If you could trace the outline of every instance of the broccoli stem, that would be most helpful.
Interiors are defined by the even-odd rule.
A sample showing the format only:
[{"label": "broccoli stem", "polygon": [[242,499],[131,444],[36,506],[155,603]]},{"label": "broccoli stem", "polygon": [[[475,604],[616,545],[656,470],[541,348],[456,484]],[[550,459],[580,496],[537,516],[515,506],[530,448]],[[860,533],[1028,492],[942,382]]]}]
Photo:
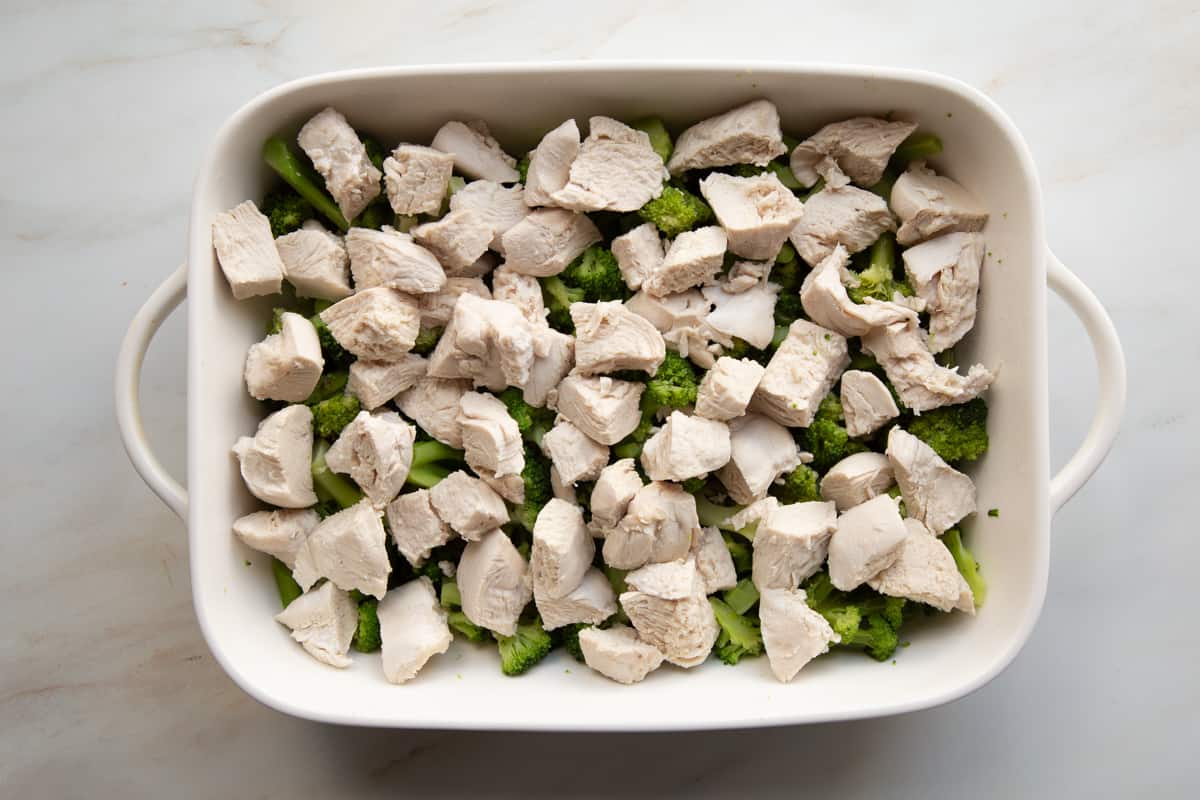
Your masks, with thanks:
[{"label": "broccoli stem", "polygon": [[962,541],[959,529],[951,528],[944,533],[942,540],[953,556],[956,566],[972,591],[975,607],[980,609],[986,600],[987,588],[986,582],[979,570],[979,564]]},{"label": "broccoli stem", "polygon": [[315,489],[319,497],[323,493],[333,500],[343,509],[351,507],[362,499],[362,493],[355,484],[330,470],[325,462],[325,456],[330,446],[326,440],[318,440],[314,445],[311,468]]},{"label": "broccoli stem", "polygon": [[668,162],[673,151],[673,145],[671,137],[662,120],[656,117],[650,117],[631,122],[630,127],[648,134],[652,148],[662,159],[664,163]]},{"label": "broccoli stem", "polygon": [[460,608],[462,604],[461,594],[456,582],[447,578],[441,585],[440,598],[440,604],[447,609],[451,609]]},{"label": "broccoli stem", "polygon": [[728,507],[717,505],[705,496],[701,495],[696,497],[696,505],[700,524],[705,527],[715,527],[722,530],[727,530],[739,533],[748,539],[753,540],[755,525],[748,526],[740,531],[736,530],[729,525],[729,518],[742,510],[742,506],[734,506]]},{"label": "broccoli stem", "polygon": [[747,578],[740,581],[731,589],[724,592],[722,596],[726,605],[739,615],[743,615],[759,601],[760,594],[751,580]]},{"label": "broccoli stem", "polygon": [[280,137],[271,137],[264,143],[262,153],[265,162],[286,182],[299,194],[326,217],[343,232],[347,231],[350,225],[337,206],[321,186],[320,179],[313,170],[294,154],[285,140]]},{"label": "broccoli stem", "polygon": [[438,441],[425,441],[414,444],[411,467],[415,468],[442,461],[463,462],[465,457],[463,452]]},{"label": "broccoli stem", "polygon": [[890,201],[890,197],[894,184],[898,177],[897,173],[890,168],[885,170],[879,181],[871,187],[868,187],[868,191],[874,193],[882,198],[886,201]]},{"label": "broccoli stem", "polygon": [[431,488],[447,477],[452,471],[438,464],[427,464],[410,469],[406,482],[417,487],[427,489]]},{"label": "broccoli stem", "polygon": [[916,131],[904,140],[897,148],[892,157],[893,164],[906,165],[911,161],[924,160],[939,155],[943,150],[943,144],[939,137],[932,133]]},{"label": "broccoli stem", "polygon": [[272,571],[283,609],[287,607],[294,600],[303,594],[303,590],[294,579],[291,572],[286,565],[276,558],[271,558],[271,565]]}]

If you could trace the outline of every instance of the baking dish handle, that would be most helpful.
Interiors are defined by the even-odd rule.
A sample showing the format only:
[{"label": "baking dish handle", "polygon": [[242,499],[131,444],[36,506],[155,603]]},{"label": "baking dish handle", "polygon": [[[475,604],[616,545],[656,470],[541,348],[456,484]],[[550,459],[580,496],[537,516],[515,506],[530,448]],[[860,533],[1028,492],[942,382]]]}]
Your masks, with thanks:
[{"label": "baking dish handle", "polygon": [[1092,291],[1047,248],[1047,280],[1049,288],[1067,303],[1082,322],[1091,341],[1097,362],[1099,387],[1096,410],[1089,430],[1083,442],[1067,462],[1052,478],[1050,484],[1050,500],[1052,511],[1057,511],[1086,483],[1099,467],[1114,443],[1126,402],[1126,365],[1120,342],[1112,319]]},{"label": "baking dish handle", "polygon": [[139,393],[141,367],[150,342],[162,323],[186,297],[187,265],[183,264],[160,285],[135,315],[122,342],[118,356],[115,379],[115,408],[123,445],[135,469],[153,492],[182,519],[186,520],[188,500],[185,488],[169,474],[151,449],[142,422]]}]

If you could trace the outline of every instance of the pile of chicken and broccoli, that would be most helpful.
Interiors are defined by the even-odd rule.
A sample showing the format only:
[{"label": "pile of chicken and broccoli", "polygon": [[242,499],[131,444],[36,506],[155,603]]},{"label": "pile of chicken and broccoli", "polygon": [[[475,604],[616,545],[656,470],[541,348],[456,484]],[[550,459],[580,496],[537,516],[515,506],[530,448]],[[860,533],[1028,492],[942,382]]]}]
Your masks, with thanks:
[{"label": "pile of chicken and broccoli", "polygon": [[249,200],[215,217],[214,248],[235,298],[279,295],[265,338],[248,349],[245,386],[268,412],[256,431],[233,446],[247,489],[269,507],[235,520],[232,532],[248,547],[269,554],[284,609],[276,617],[312,657],[336,668],[351,664],[350,651],[380,651],[385,679],[404,684],[457,637],[497,650],[504,675],[523,674],[558,647],[614,682],[637,683],[665,662],[690,669],[714,656],[729,665],[761,655],[784,682],[830,648],[849,648],[889,661],[913,617],[977,611],[986,587],[958,526],[976,511],[975,486],[959,468],[987,452],[987,366],[958,370],[954,348],[974,325],[988,213],[964,187],[926,165],[942,143],[910,122],[860,117],[828,124],[802,141],[784,135],[776,106],[761,98],[672,134],[658,118],[624,122],[602,116],[564,121],[518,161],[478,122],[447,121],[428,145],[402,142],[389,152],[329,107],[307,121],[294,141],[272,137],[262,153],[280,180],[259,206]]}]

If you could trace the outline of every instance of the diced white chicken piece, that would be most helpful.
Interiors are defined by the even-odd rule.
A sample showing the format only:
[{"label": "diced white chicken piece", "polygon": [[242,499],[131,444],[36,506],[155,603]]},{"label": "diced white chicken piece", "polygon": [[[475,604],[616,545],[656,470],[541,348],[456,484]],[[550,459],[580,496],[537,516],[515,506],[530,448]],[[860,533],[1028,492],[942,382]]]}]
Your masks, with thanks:
[{"label": "diced white chicken piece", "polygon": [[356,360],[350,365],[347,392],[358,399],[362,407],[368,410],[374,410],[394,398],[400,393],[414,386],[425,375],[427,368],[427,361],[424,357],[409,353],[398,361],[374,361]]},{"label": "diced white chicken piece", "polygon": [[394,289],[380,287],[361,290],[324,310],[320,315],[336,341],[344,348],[360,358],[371,360],[393,361],[403,358],[412,347],[419,332],[420,311],[417,302],[410,296]]},{"label": "diced white chicken piece", "polygon": [[551,195],[565,186],[569,178],[571,166],[580,150],[580,132],[574,119],[569,119],[545,135],[531,154],[525,185],[525,202],[530,206],[545,206],[553,203]]},{"label": "diced white chicken piece", "polygon": [[946,613],[956,609],[972,615],[976,612],[970,587],[958,570],[952,555],[943,542],[918,520],[909,518],[904,521],[906,536],[895,560],[891,565],[867,581],[871,588],[883,594],[927,604]]},{"label": "diced white chicken piece", "polygon": [[212,223],[212,236],[219,263],[235,299],[244,299],[254,296],[276,294],[281,291],[284,267],[272,236],[269,221],[252,201],[246,201],[228,211],[217,214]]},{"label": "diced white chicken piece", "polygon": [[713,172],[700,182],[700,190],[728,237],[728,250],[744,258],[760,260],[773,260],[804,213],[802,204],[791,191],[784,186],[772,171],[750,177],[742,177]]},{"label": "diced white chicken piece", "polygon": [[826,157],[833,158],[841,170],[860,186],[871,187],[880,181],[889,161],[896,149],[917,127],[916,123],[893,121],[867,117],[857,117],[824,126],[815,134],[794,148],[790,156],[790,167],[793,174],[804,187],[812,187],[820,177],[816,167]]},{"label": "diced white chicken piece", "polygon": [[478,260],[468,267],[462,269],[446,270],[447,277],[476,277],[481,278],[486,276],[492,272],[500,261],[494,252],[489,251],[485,253]]},{"label": "diced white chicken piece", "polygon": [[386,191],[393,211],[399,215],[433,214],[439,211],[446,194],[449,180],[453,172],[454,160],[452,155],[431,148],[413,144],[403,143],[395,148],[390,156],[382,163]]},{"label": "diced white chicken piece", "polygon": [[523,442],[517,423],[509,414],[504,403],[492,395],[475,392],[463,394],[460,400],[459,423],[462,429],[463,447],[467,464],[477,471],[486,470],[497,478],[520,474],[525,467]]},{"label": "diced white chicken piece", "polygon": [[804,590],[779,588],[760,591],[759,612],[764,646],[772,672],[781,682],[789,682],[812,659],[828,651],[830,644],[839,642],[840,638],[821,614],[808,607]]},{"label": "diced white chicken piece", "polygon": [[984,238],[978,233],[948,233],[905,250],[902,255],[906,273],[918,297],[922,298],[930,315],[929,338],[931,351],[937,353],[955,345],[974,326],[981,269],[985,252]]},{"label": "diced white chicken piece", "polygon": [[662,241],[655,225],[647,222],[612,240],[611,249],[626,284],[632,290],[638,290],[645,278],[658,269],[665,257]]},{"label": "diced white chicken piece", "polygon": [[576,588],[561,598],[551,598],[539,592],[536,576],[534,580],[534,599],[542,620],[543,628],[548,631],[570,624],[598,625],[617,612],[616,595],[611,584],[603,572],[598,568],[590,567]]},{"label": "diced white chicken piece", "polygon": [[347,668],[352,662],[347,654],[357,626],[357,607],[347,592],[339,589],[331,582],[327,582],[295,599],[281,612],[275,616],[276,620],[290,629],[292,637],[313,657],[323,663],[338,668]]},{"label": "diced white chicken piece", "polygon": [[563,481],[558,469],[552,464],[548,470],[552,494],[553,497],[574,504],[578,503],[578,496],[574,484]]},{"label": "diced white chicken piece", "polygon": [[463,394],[471,390],[470,381],[437,378],[423,375],[412,388],[402,391],[395,399],[397,405],[405,415],[415,421],[418,426],[439,441],[457,449],[463,448],[462,430],[458,418],[459,402]]},{"label": "diced white chicken piece", "polygon": [[454,535],[452,530],[436,513],[431,503],[429,490],[420,489],[412,492],[399,495],[386,507],[386,519],[394,542],[401,555],[414,567],[422,565],[429,557],[433,549],[449,542]]},{"label": "diced white chicken piece", "polygon": [[523,386],[528,382],[535,355],[533,326],[516,307],[503,301],[484,299],[465,293],[459,299],[450,322],[430,357],[429,374],[440,378],[471,377],[477,386],[485,386],[498,392],[508,386]]},{"label": "diced white chicken piece", "polygon": [[541,208],[534,211],[506,231],[501,238],[507,267],[519,272],[537,277],[546,277],[558,274],[590,245],[603,240],[599,231],[586,215],[559,208]]},{"label": "diced white chicken piece", "polygon": [[320,378],[324,364],[320,343],[315,328],[306,317],[286,311],[280,318],[280,331],[251,346],[248,351],[244,369],[244,378],[251,397],[260,400],[273,400],[294,403],[302,402],[311,394]]},{"label": "diced white chicken piece", "polygon": [[323,179],[326,187],[347,220],[355,218],[380,194],[382,173],[371,162],[364,145],[344,116],[333,108],[326,108],[312,118],[300,129],[297,139],[299,145]]},{"label": "diced white chicken piece", "polygon": [[736,502],[746,504],[762,498],[778,477],[796,468],[801,462],[799,451],[791,432],[778,422],[758,414],[749,414],[729,422],[731,448],[729,462],[717,472],[717,476]]},{"label": "diced white chicken piece", "polygon": [[530,370],[529,377],[523,388],[523,400],[536,407],[544,407],[547,403],[549,395],[572,369],[574,361],[574,337],[560,332],[542,324],[534,326],[533,336],[534,348],[534,359]]},{"label": "diced white chicken piece", "polygon": [[618,526],[606,535],[603,550],[604,562],[618,569],[635,569],[649,563],[659,563],[685,558],[690,549],[692,539],[700,530],[694,497],[677,485],[661,482],[653,482],[640,488],[630,502]]},{"label": "diced white chicken piece", "polygon": [[727,525],[730,529],[741,532],[753,538],[759,524],[782,506],[776,497],[766,496],[749,504],[740,511],[729,516],[727,520]]},{"label": "diced white chicken piece", "polygon": [[626,307],[650,321],[663,335],[664,340],[683,357],[689,358],[702,368],[710,368],[714,362],[714,356],[709,349],[712,333],[706,322],[711,306],[696,288],[683,292],[659,297],[640,291],[626,302]]},{"label": "diced white chicken piece", "polygon": [[347,233],[345,241],[355,285],[357,291],[378,287],[397,289],[413,295],[439,291],[446,284],[446,274],[435,255],[424,247],[414,242],[410,235],[388,228],[379,231],[355,226]]},{"label": "diced white chicken piece", "polygon": [[363,500],[326,518],[309,534],[308,545],[316,572],[345,591],[356,590],[380,599],[387,591],[387,577],[391,570],[385,546],[386,534],[378,510],[373,507],[368,499]]},{"label": "diced white chicken piece", "polygon": [[663,660],[663,653],[655,647],[639,639],[635,630],[625,625],[615,625],[606,629],[591,627],[580,630],[579,643],[587,666],[611,680],[627,685],[640,682],[651,672],[658,668]]},{"label": "diced white chicken piece", "polygon": [[318,502],[312,485],[311,462],[313,439],[311,410],[305,405],[290,405],[263,419],[253,437],[241,437],[232,448],[240,463],[240,471],[246,486],[254,496],[267,503],[284,508],[305,508]]},{"label": "diced white chicken piece", "polygon": [[[233,524],[232,529],[237,538],[248,547],[276,558],[291,570],[296,571],[299,554],[306,548],[307,537],[320,521],[319,515],[311,509],[278,509],[269,511],[257,511],[239,518]],[[307,582],[310,586],[317,578]]]},{"label": "diced white chicken piece", "polygon": [[564,484],[573,486],[576,482],[596,479],[609,460],[609,448],[591,439],[575,425],[564,419],[559,419],[551,430],[544,434],[541,441],[541,448],[553,464]]},{"label": "diced white chicken piece", "polygon": [[847,433],[853,438],[869,435],[891,420],[899,416],[899,410],[891,393],[883,382],[874,374],[866,371],[853,370],[842,373],[840,397],[844,412]]},{"label": "diced white chicken piece", "polygon": [[764,414],[784,425],[806,427],[810,424],[820,403],[849,363],[848,345],[845,338],[840,335],[805,320],[797,320],[791,325],[787,336],[769,362],[750,405],[751,410]]},{"label": "diced white chicken piece", "polygon": [[380,411],[370,412],[363,410],[343,430],[326,454],[326,462],[329,468],[336,472],[350,475],[371,502],[380,509],[394,499],[406,481],[411,463],[416,429],[393,411]]},{"label": "diced white chicken piece", "polygon": [[453,155],[454,165],[458,172],[469,178],[508,183],[519,180],[519,174],[515,168],[516,159],[504,152],[483,121],[462,122],[451,121],[442,126],[435,135],[431,144],[432,148]]},{"label": "diced white chicken piece", "polygon": [[839,512],[848,510],[888,491],[894,482],[894,474],[888,456],[873,452],[861,452],[845,457],[828,470],[820,481],[820,492],[823,499],[834,502]]},{"label": "diced white chicken piece", "polygon": [[578,505],[553,497],[539,512],[533,529],[530,566],[535,596],[556,599],[564,597],[577,588],[591,565],[595,547],[583,519],[582,510]]},{"label": "diced white chicken piece", "polygon": [[640,399],[645,387],[643,383],[618,380],[605,376],[587,377],[572,374],[563,379],[558,387],[556,409],[560,415],[578,427],[586,436],[604,445],[611,445],[620,441],[637,427],[641,420]]},{"label": "diced white chicken piece", "polygon": [[479,540],[468,543],[458,565],[456,577],[462,599],[462,610],[470,621],[503,636],[515,635],[519,615],[533,595],[529,566],[503,531],[496,529],[484,534]]},{"label": "diced white chicken piece", "polygon": [[738,261],[731,266],[727,275],[720,285],[727,294],[739,294],[750,290],[758,286],[769,273],[772,267],[772,262]]},{"label": "diced white chicken piece", "polygon": [[896,240],[903,245],[912,245],[945,233],[954,232],[975,232],[982,229],[988,218],[988,212],[970,192],[958,183],[927,168],[923,162],[914,162],[897,180],[891,192],[891,206],[901,221]]},{"label": "diced white chicken piece", "polygon": [[672,242],[662,262],[642,280],[642,291],[659,297],[675,293],[682,292],[710,281],[722,266],[727,243],[726,233],[715,225],[681,233]]},{"label": "diced white chicken piece", "polygon": [[640,638],[660,650],[667,661],[685,668],[697,666],[706,659],[719,633],[715,616],[704,592],[704,584],[692,558],[682,561],[651,564],[628,574],[625,580],[632,590],[621,594],[619,600]]},{"label": "diced white chicken piece", "polygon": [[354,292],[350,284],[349,258],[343,238],[325,229],[316,220],[307,220],[300,229],[275,239],[275,244],[283,266],[283,275],[295,289],[297,296],[318,298],[333,301],[341,300]]},{"label": "diced white chicken piece", "polygon": [[870,297],[865,304],[857,304],[849,297],[845,283],[852,278],[848,268],[851,256],[840,243],[806,276],[800,291],[801,303],[808,317],[814,322],[845,336],[861,336],[873,329],[894,323],[917,319],[917,313],[905,306],[894,302],[882,302]]},{"label": "diced white chicken piece", "polygon": [[728,293],[720,286],[707,286],[701,290],[706,300],[715,306],[706,319],[707,326],[725,338],[724,344],[732,344],[730,337],[740,338],[757,348],[765,348],[771,343],[774,332],[774,312],[779,286],[773,283],[761,283],[751,289],[738,293]]},{"label": "diced white chicken piece", "polygon": [[451,196],[449,204],[451,212],[462,210],[471,210],[480,217],[493,232],[490,244],[491,249],[503,254],[502,236],[509,229],[529,215],[530,209],[525,200],[525,189],[519,184],[508,187],[494,181],[478,180],[469,183]]},{"label": "diced white chicken piece", "polygon": [[887,495],[880,495],[842,513],[837,520],[837,528],[828,544],[828,570],[831,581],[835,587],[843,591],[850,591],[893,564],[907,535],[903,520],[899,513],[897,500]]},{"label": "diced white chicken piece", "polygon": [[631,501],[643,485],[632,458],[624,458],[604,467],[595,482],[590,500],[591,520],[594,530],[606,531],[615,527],[624,516]]},{"label": "diced white chicken piece", "polygon": [[464,294],[470,294],[483,299],[492,299],[493,295],[481,278],[475,277],[449,277],[440,291],[420,295],[418,299],[421,315],[421,328],[444,327],[451,319],[459,297]]},{"label": "diced white chicken piece", "polygon": [[898,427],[894,427],[889,434],[886,452],[905,503],[908,516],[922,522],[938,537],[966,516],[976,511],[976,491],[972,480],[966,475],[952,468],[925,442]]},{"label": "diced white chicken piece", "polygon": [[762,365],[752,360],[723,357],[717,359],[713,367],[706,372],[699,386],[695,408],[696,415],[715,420],[727,421],[743,415],[765,371]]},{"label": "diced white chicken piece", "polygon": [[654,375],[665,357],[665,345],[662,335],[648,320],[628,309],[619,300],[595,303],[576,302],[571,305],[570,314],[575,327],[575,359],[576,371],[584,375],[615,372],[622,370],[641,370],[650,375]]},{"label": "diced white chicken piece", "polygon": [[390,683],[403,684],[416,676],[432,656],[447,652],[453,639],[447,621],[447,612],[441,607],[435,588],[429,578],[422,576],[390,591],[378,604],[377,611],[380,633],[382,666],[385,677]]},{"label": "diced white chicken piece", "polygon": [[765,165],[788,150],[783,141],[779,115],[773,103],[764,99],[759,99],[698,123],[688,128],[677,138],[672,155],[667,165],[673,175],[692,169],[742,164]]},{"label": "diced white chicken piece", "polygon": [[464,207],[450,212],[436,221],[426,223],[412,229],[413,240],[430,251],[447,270],[463,270],[474,264],[488,249],[494,234],[490,220],[480,212],[468,207]]},{"label": "diced white chicken piece", "polygon": [[851,186],[838,187],[828,186],[804,203],[804,213],[790,235],[790,240],[802,258],[811,266],[815,266],[827,257],[839,243],[852,254],[863,250],[877,240],[881,234],[895,229],[895,222],[884,199],[870,192]]},{"label": "diced white chicken piece", "polygon": [[918,325],[913,320],[906,323],[897,323],[873,330],[862,338],[863,348],[878,360],[903,404],[917,414],[941,406],[967,402],[986,390],[994,380],[995,374],[980,364],[971,365],[966,375],[937,364]]},{"label": "diced white chicken piece", "polygon": [[518,505],[524,502],[525,498],[524,482],[520,474],[513,474],[502,476],[498,476],[484,469],[476,469],[477,476],[482,480],[506,501]]},{"label": "diced white chicken piece", "polygon": [[506,266],[501,266],[494,271],[492,276],[493,288],[492,299],[507,302],[515,306],[533,325],[546,325],[546,311],[540,282],[535,277],[514,271]]},{"label": "diced white chicken piece", "polygon": [[555,205],[577,211],[604,211],[627,212],[635,211],[661,194],[664,182],[669,176],[661,159],[651,146],[648,134],[607,117],[596,116],[589,119],[589,135],[583,142],[570,168],[567,183],[550,195]]},{"label": "diced white chicken piece", "polygon": [[725,423],[686,414],[675,409],[670,415],[664,425],[645,442],[641,455],[641,463],[650,479],[656,481],[682,481],[718,470],[729,461],[731,452],[729,427]]},{"label": "diced white chicken piece", "polygon": [[471,541],[480,539],[486,532],[499,527],[509,520],[509,516],[504,501],[494,490],[481,480],[461,470],[452,473],[430,489],[430,501],[437,515],[465,539]]},{"label": "diced white chicken piece", "polygon": [[772,588],[794,589],[804,580],[819,570],[826,558],[830,542],[838,523],[834,504],[829,502],[804,502],[777,506],[758,523],[753,542],[752,581],[759,591]]},{"label": "diced white chicken piece", "polygon": [[704,584],[706,594],[712,594],[718,591],[733,588],[737,583],[736,570],[730,553],[719,530],[714,527],[705,527],[693,538],[691,553]]}]

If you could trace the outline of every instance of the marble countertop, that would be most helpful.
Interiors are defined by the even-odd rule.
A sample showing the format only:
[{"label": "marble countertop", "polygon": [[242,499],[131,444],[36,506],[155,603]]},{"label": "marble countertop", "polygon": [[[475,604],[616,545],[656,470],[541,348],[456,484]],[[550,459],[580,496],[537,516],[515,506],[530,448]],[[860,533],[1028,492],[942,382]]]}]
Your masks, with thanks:
[{"label": "marble countertop", "polygon": [[[600,795],[614,788],[613,763],[644,764],[615,778],[626,797],[684,791],[692,797],[793,795],[802,788],[837,798],[893,796],[1183,796],[1198,774],[1193,750],[1200,739],[1200,634],[1186,599],[1197,571],[1196,524],[1184,496],[1200,484],[1196,322],[1181,293],[1196,286],[1195,188],[1200,178],[1200,15],[1194,2],[1103,3],[1080,15],[1054,3],[972,4],[926,0],[919,18],[903,3],[827,4],[823,13],[783,2],[731,7],[724,3],[627,0],[579,5],[553,2],[180,2],[85,3],[8,0],[0,11],[0,102],[3,106],[0,235],[8,298],[0,323],[9,363],[3,484],[7,514],[0,560],[0,787],[11,797],[216,797],[543,795]],[[112,419],[111,377],[117,344],[133,312],[182,257],[191,182],[206,145],[223,119],[248,98],[285,79],[344,67],[445,61],[650,57],[858,61],[940,70],[979,86],[1009,111],[1031,146],[1044,182],[1049,243],[1109,306],[1128,351],[1131,390],[1123,433],[1105,467],[1055,519],[1051,586],[1037,630],[1012,666],[990,685],[947,707],[878,721],[747,732],[623,736],[432,733],[343,729],[291,719],[249,700],[211,659],[192,615],[184,527],[146,489],[125,460]],[[1050,302],[1052,459],[1060,465],[1084,434],[1094,399],[1094,365],[1083,330],[1059,301]],[[143,384],[148,430],[169,469],[184,472],[185,310],[171,317],[149,353]]]}]

